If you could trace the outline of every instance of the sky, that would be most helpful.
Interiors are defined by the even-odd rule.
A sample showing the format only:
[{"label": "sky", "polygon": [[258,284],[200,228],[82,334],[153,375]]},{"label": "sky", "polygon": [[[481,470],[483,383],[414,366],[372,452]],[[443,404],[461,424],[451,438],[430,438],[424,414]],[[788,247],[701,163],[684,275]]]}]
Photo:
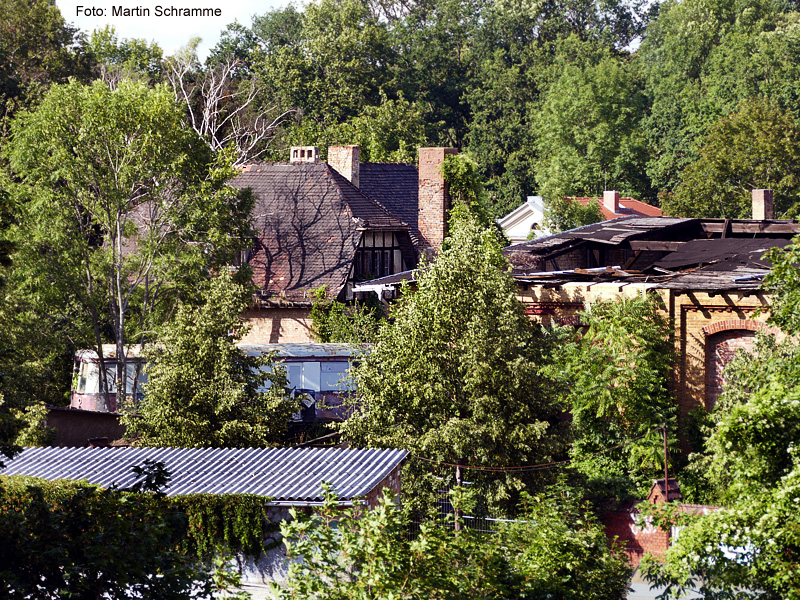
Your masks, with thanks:
[{"label": "sky", "polygon": [[[252,14],[261,14],[290,4],[287,0],[94,0],[56,0],[56,4],[67,22],[77,26],[88,34],[97,28],[113,25],[119,38],[142,38],[148,41],[156,41],[168,56],[184,45],[193,37],[200,36],[203,41],[198,50],[199,57],[204,59],[218,40],[221,32],[228,24],[236,21],[244,25],[250,25]],[[220,16],[172,16],[169,11],[173,9],[214,9]]]}]

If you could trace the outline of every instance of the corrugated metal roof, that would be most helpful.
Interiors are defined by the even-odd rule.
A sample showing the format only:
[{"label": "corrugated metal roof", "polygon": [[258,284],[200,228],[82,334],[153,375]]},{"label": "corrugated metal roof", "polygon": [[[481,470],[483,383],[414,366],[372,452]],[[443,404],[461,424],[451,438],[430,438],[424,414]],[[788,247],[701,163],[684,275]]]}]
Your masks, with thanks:
[{"label": "corrugated metal roof", "polygon": [[[335,358],[346,359],[350,358],[368,350],[368,345],[364,344],[329,343],[285,343],[263,344],[248,344],[240,343],[236,346],[249,356],[260,356],[274,351],[279,359],[306,358],[316,358],[331,359]],[[94,349],[83,349],[77,351],[75,356],[84,360],[100,360]],[[139,345],[125,346],[126,357],[130,359],[140,358],[141,350]],[[116,358],[116,346],[112,344],[104,344],[102,348],[104,357],[111,360]]]},{"label": "corrugated metal roof", "polygon": [[52,480],[62,479],[83,480],[105,487],[115,485],[121,488],[131,487],[138,480],[132,470],[133,466],[142,466],[146,460],[162,462],[171,475],[170,484],[163,490],[170,496],[198,493],[227,494],[247,493],[268,497],[274,502],[318,502],[322,500],[322,482],[330,483],[342,502],[368,494],[405,459],[406,450],[390,449],[341,449],[337,448],[267,449],[250,448],[238,449],[118,448],[59,448],[41,447],[26,449],[7,463],[0,475],[23,475]]},{"label": "corrugated metal roof", "polygon": [[333,343],[276,343],[272,344],[237,344],[238,348],[249,356],[260,356],[275,351],[279,359],[304,358],[336,358],[347,359],[355,356],[367,350],[369,345],[361,344]]}]

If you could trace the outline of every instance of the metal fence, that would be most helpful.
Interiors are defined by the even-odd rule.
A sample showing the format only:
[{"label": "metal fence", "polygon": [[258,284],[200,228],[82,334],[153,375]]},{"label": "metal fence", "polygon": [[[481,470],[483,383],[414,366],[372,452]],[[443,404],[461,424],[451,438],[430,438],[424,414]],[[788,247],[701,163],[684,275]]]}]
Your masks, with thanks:
[{"label": "metal fence", "polygon": [[[463,527],[482,533],[493,534],[497,532],[498,526],[502,523],[521,523],[525,521],[500,518],[491,515],[485,502],[479,500],[470,512],[461,516]],[[446,527],[454,529],[455,525],[453,517],[455,510],[450,500],[450,489],[441,489],[438,493],[438,497],[434,505],[435,509],[435,518]],[[413,518],[409,523],[408,536],[413,539],[418,535],[421,525],[431,518]]]}]

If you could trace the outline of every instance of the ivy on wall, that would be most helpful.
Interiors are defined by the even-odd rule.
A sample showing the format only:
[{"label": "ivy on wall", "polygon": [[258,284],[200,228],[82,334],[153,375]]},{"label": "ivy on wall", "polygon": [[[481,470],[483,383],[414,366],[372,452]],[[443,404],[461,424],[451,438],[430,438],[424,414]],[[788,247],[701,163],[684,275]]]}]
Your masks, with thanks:
[{"label": "ivy on wall", "polygon": [[0,547],[0,597],[89,597],[126,598],[134,590],[138,597],[166,600],[188,597],[187,593],[201,585],[209,593],[190,596],[198,598],[211,597],[219,588],[220,558],[241,554],[256,558],[264,549],[264,539],[275,538],[279,526],[268,519],[267,498],[253,495],[200,494],[170,497],[154,492],[136,492],[102,488],[85,482],[49,481],[26,477],[0,477],[0,538],[5,541]]}]

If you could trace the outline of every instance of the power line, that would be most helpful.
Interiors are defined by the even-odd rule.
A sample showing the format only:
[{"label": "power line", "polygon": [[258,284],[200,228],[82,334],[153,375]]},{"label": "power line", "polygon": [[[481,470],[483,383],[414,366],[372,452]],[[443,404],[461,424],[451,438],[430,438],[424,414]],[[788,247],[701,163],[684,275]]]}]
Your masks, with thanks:
[{"label": "power line", "polygon": [[435,460],[420,456],[412,453],[411,456],[420,460],[443,466],[459,467],[470,470],[496,472],[519,472],[545,470],[558,467],[573,462],[577,462],[626,446],[655,432],[666,428],[664,424],[637,437],[582,457],[534,465],[514,466],[507,467],[491,466],[463,465]]}]

